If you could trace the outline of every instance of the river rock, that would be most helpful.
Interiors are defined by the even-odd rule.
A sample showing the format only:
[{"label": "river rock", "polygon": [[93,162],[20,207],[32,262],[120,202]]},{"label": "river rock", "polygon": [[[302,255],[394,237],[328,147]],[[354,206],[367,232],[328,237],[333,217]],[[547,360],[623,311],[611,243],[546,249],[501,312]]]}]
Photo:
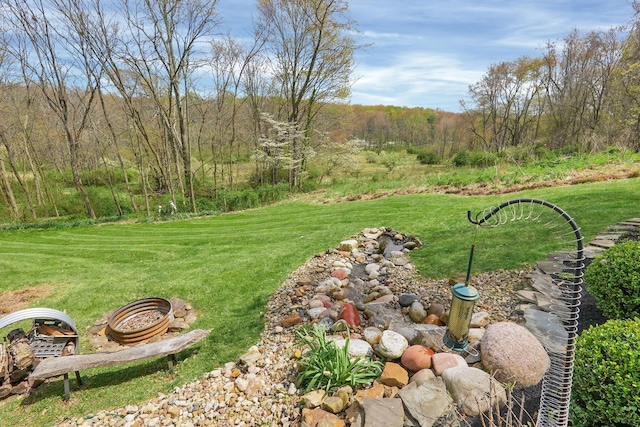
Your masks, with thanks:
[{"label": "river rock", "polygon": [[[349,342],[348,352],[350,357],[369,356],[373,355],[373,348],[368,342],[361,339],[350,339]],[[341,338],[334,340],[336,346],[340,348],[344,347],[346,344],[346,339]]]},{"label": "river rock", "polygon": [[544,348],[536,338],[525,327],[509,322],[498,322],[487,327],[481,342],[481,361],[487,371],[494,374],[496,379],[503,383],[512,383],[519,388],[529,387],[539,383],[550,364],[550,360]]},{"label": "river rock", "polygon": [[451,368],[458,367],[466,367],[468,366],[466,362],[463,357],[457,354],[447,353],[442,353],[432,354],[431,361],[434,371],[437,376],[442,375],[446,370]]},{"label": "river rock", "polygon": [[434,353],[434,351],[427,347],[420,345],[412,345],[405,350],[401,357],[401,362],[403,366],[411,371],[417,372],[423,369],[427,369],[431,367],[431,358]]},{"label": "river rock", "polygon": [[407,307],[411,306],[414,302],[419,301],[419,297],[415,294],[411,293],[406,293],[399,296],[398,301],[401,307]]},{"label": "river rock", "polygon": [[473,313],[471,320],[470,327],[473,328],[481,328],[487,326],[490,322],[490,314],[487,312],[475,312],[477,313]]},{"label": "river rock", "polygon": [[412,320],[417,323],[423,323],[427,317],[427,312],[424,307],[422,303],[418,301],[414,301],[409,307],[409,315]]},{"label": "river rock", "polygon": [[382,331],[378,328],[374,327],[367,327],[363,332],[364,339],[371,345],[377,345],[380,341],[382,335]]},{"label": "river rock", "polygon": [[380,355],[390,360],[399,359],[408,347],[408,342],[406,338],[398,333],[390,330],[385,330],[382,334],[378,349]]},{"label": "river rock", "polygon": [[444,314],[445,313],[445,309],[444,305],[437,303],[431,303],[429,306],[428,311],[428,315],[434,314],[439,317],[441,318]]}]

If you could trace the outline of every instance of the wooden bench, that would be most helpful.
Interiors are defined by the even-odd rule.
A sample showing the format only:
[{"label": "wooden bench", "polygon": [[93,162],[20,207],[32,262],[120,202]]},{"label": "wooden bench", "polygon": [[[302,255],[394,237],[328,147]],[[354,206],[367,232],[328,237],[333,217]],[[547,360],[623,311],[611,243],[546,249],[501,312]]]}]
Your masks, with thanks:
[{"label": "wooden bench", "polygon": [[185,334],[161,341],[139,345],[119,351],[108,353],[81,354],[68,356],[54,357],[43,359],[29,376],[31,382],[64,375],[64,400],[69,401],[69,385],[68,372],[75,372],[78,385],[82,385],[79,371],[85,369],[103,367],[116,366],[161,356],[168,356],[168,363],[169,371],[173,374],[173,366],[176,361],[175,355],[206,337],[210,334],[210,330],[197,329]]}]

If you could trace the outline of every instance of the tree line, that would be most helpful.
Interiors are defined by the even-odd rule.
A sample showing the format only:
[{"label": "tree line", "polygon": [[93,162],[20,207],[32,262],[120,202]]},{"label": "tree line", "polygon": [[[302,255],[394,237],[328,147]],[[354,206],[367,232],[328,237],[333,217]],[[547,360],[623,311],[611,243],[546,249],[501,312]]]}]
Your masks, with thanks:
[{"label": "tree line", "polygon": [[[323,105],[347,98],[356,44],[351,34],[356,29],[344,0],[258,0],[252,37],[241,41],[224,34],[215,0],[0,0],[0,99],[4,119],[0,127],[0,171],[2,200],[15,218],[22,216],[14,192],[19,191],[29,207],[29,216],[36,219],[39,210],[54,215],[60,214],[56,201],[62,189],[50,179],[50,172],[67,173],[88,217],[96,218],[86,176],[102,170],[116,205],[120,205],[112,180],[124,181],[131,209],[152,212],[149,202],[154,194],[165,193],[195,212],[197,194],[214,193],[219,188],[236,186],[238,159],[251,156],[256,160],[252,178],[257,183],[277,183],[284,167],[290,187],[299,187],[315,133],[314,122]],[[292,127],[296,133],[280,134],[274,125],[284,123]],[[137,183],[130,182],[131,170],[137,171]]]},{"label": "tree line", "polygon": [[70,205],[80,205],[85,216],[96,219],[96,205],[109,202],[118,216],[130,212],[155,213],[154,201],[164,197],[183,210],[196,212],[200,198],[217,198],[221,191],[283,184],[290,188],[302,188],[309,177],[310,162],[322,162],[323,168],[315,178],[319,182],[335,168],[348,167],[350,156],[364,148],[380,152],[391,147],[419,147],[443,159],[466,150],[502,151],[510,147],[561,147],[578,145],[592,150],[619,143],[637,150],[640,115],[638,96],[640,30],[635,26],[590,33],[583,37],[574,30],[561,44],[549,42],[540,58],[523,58],[491,66],[481,81],[471,86],[461,114],[425,108],[348,105],[355,52],[362,48],[354,37],[358,25],[350,18],[347,0],[256,0],[253,32],[240,40],[226,34],[214,0],[0,0],[0,176],[0,207],[5,218],[32,219],[76,213]]}]

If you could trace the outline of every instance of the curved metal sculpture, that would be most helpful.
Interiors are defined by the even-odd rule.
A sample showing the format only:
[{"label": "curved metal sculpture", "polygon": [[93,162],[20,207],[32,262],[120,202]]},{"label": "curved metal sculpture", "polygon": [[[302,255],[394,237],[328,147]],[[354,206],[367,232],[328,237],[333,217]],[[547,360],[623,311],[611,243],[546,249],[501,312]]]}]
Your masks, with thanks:
[{"label": "curved metal sculpture", "polygon": [[[545,347],[552,363],[543,378],[540,404],[536,427],[557,426],[567,427],[568,421],[575,351],[575,341],[578,330],[579,308],[582,289],[585,257],[584,253],[583,238],[575,221],[562,209],[544,200],[523,198],[508,201],[496,207],[491,207],[472,218],[470,210],[468,214],[469,221],[478,226],[497,226],[511,221],[524,220],[540,221],[553,230],[554,234],[565,242],[575,245],[576,249],[555,253],[553,261],[557,269],[550,273],[553,282],[548,318],[547,338]],[[560,216],[549,219],[545,216],[545,211],[537,209],[541,207],[547,207]],[[568,233],[563,227],[566,224],[572,228]]]}]

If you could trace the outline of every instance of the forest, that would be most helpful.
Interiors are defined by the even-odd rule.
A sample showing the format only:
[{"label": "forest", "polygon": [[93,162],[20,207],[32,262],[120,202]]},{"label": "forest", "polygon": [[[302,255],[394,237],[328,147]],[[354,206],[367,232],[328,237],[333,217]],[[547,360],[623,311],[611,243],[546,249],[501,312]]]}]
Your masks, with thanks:
[{"label": "forest", "polygon": [[565,39],[547,42],[537,57],[523,57],[489,66],[481,80],[471,85],[458,113],[418,107],[350,105],[349,92],[359,45],[354,36],[358,25],[350,18],[347,0],[257,0],[252,38],[236,39],[222,33],[216,0],[0,0],[0,175],[0,219],[5,222],[74,216],[93,218],[134,214],[153,216],[163,206],[186,212],[208,211],[220,197],[251,187],[268,199],[281,192],[304,191],[350,165],[349,159],[357,153],[408,150],[428,163],[468,166],[473,160],[518,162],[550,153],[596,152],[612,149],[640,151],[640,26],[635,15],[627,26],[582,34],[569,28]]}]

